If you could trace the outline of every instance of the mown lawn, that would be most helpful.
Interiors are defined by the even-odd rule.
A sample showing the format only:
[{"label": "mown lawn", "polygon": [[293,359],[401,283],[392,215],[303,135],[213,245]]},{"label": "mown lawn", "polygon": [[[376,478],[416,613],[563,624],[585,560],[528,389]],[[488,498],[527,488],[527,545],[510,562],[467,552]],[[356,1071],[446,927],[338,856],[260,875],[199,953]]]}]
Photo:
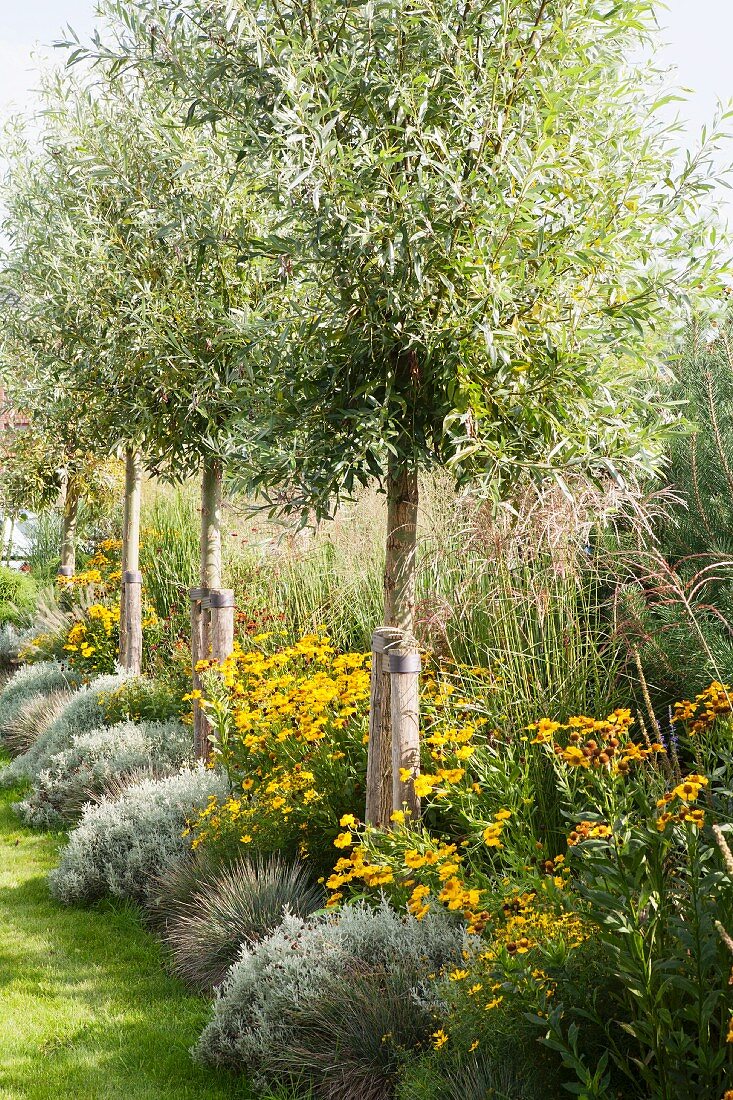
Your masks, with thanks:
[{"label": "mown lawn", "polygon": [[180,984],[166,974],[157,942],[144,932],[133,910],[109,905],[89,910],[65,909],[50,899],[45,876],[56,860],[60,838],[32,832],[20,827],[9,806],[17,795],[2,791],[0,795],[0,1100],[189,1100],[219,1100],[251,1097],[243,1081],[196,1066],[188,1054],[208,1015],[205,1001],[188,995]]}]

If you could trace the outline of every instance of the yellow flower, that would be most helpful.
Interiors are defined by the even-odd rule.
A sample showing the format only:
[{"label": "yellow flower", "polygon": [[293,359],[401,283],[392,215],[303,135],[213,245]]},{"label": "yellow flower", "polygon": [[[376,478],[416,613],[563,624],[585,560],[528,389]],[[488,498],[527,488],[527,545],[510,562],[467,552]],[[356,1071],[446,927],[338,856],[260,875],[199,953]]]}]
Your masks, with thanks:
[{"label": "yellow flower", "polygon": [[435,778],[425,774],[421,774],[414,779],[414,790],[417,797],[425,797],[432,793],[433,789],[436,784]]},{"label": "yellow flower", "polygon": [[449,975],[449,979],[452,981],[460,981],[468,977],[469,971],[464,969],[457,968],[452,971]]},{"label": "yellow flower", "polygon": [[334,841],[334,846],[338,848],[345,848],[350,846],[353,842],[352,832],[348,831],[340,833]]},{"label": "yellow flower", "polygon": [[339,823],[341,827],[355,828],[358,824],[357,820],[353,814],[347,813],[342,816]]},{"label": "yellow flower", "polygon": [[418,869],[424,866],[427,862],[424,856],[419,853],[416,849],[408,849],[404,855],[404,862],[406,866],[412,869]]},{"label": "yellow flower", "polygon": [[685,802],[691,802],[696,800],[699,795],[701,788],[699,784],[686,780],[674,788],[672,793]]},{"label": "yellow flower", "polygon": [[448,1037],[442,1028],[432,1034],[434,1050],[440,1050],[448,1041]]},{"label": "yellow flower", "polygon": [[405,812],[401,810],[396,810],[392,812],[390,819],[393,822],[397,824],[404,824],[405,820]]}]

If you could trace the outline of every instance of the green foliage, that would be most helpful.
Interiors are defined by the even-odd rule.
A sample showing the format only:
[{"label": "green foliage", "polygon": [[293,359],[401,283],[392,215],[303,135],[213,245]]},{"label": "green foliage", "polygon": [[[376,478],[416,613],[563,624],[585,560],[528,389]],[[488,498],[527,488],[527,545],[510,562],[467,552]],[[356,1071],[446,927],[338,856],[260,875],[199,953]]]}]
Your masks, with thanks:
[{"label": "green foliage", "polygon": [[47,510],[38,515],[33,525],[31,547],[28,559],[32,575],[38,581],[41,586],[47,586],[55,581],[59,563],[59,550],[61,539],[61,516],[55,511]]},{"label": "green foliage", "polygon": [[726,1038],[730,1014],[728,986],[730,967],[728,954],[715,926],[716,919],[727,925],[733,916],[733,886],[720,869],[713,838],[690,824],[658,830],[653,823],[619,826],[613,844],[585,844],[574,861],[580,894],[587,903],[590,920],[597,923],[621,986],[612,1004],[625,1022],[624,1031],[633,1037],[636,1051],[620,1052],[614,1013],[603,1010],[611,1057],[626,1075],[629,1094],[672,1100],[691,1088],[700,1096],[721,1096],[733,1064]]},{"label": "green foliage", "polygon": [[[313,507],[325,515],[333,498],[386,473],[388,468],[448,463],[459,478],[481,477],[488,492],[500,498],[521,469],[556,470],[559,481],[570,467],[650,469],[658,451],[660,395],[647,389],[653,330],[665,328],[685,292],[711,289],[712,239],[696,206],[709,187],[709,163],[716,136],[676,172],[669,132],[658,118],[654,77],[629,60],[646,41],[653,14],[648,0],[625,0],[611,8],[554,0],[531,9],[521,0],[498,6],[490,0],[460,11],[442,0],[417,9],[406,2],[278,4],[230,12],[192,0],[171,10],[153,0],[141,0],[115,27],[116,40],[97,42],[97,54],[117,68],[149,59],[150,80],[177,81],[192,120],[217,121],[238,149],[241,176],[275,207],[274,233],[242,240],[248,264],[263,254],[280,258],[282,277],[272,297],[288,296],[287,319],[264,344],[264,430],[249,438],[241,460],[256,484],[272,490],[275,507]],[[241,316],[242,347],[262,339],[262,317]],[[156,24],[154,53],[149,53],[148,19]],[[288,482],[296,489],[285,502],[279,488]]]},{"label": "green foliage", "polygon": [[108,693],[103,700],[105,723],[111,725],[124,721],[141,722],[163,722],[181,718],[189,712],[187,706],[182,700],[182,692],[169,682],[142,677],[127,677],[115,690]]},{"label": "green foliage", "polygon": [[35,606],[36,586],[32,577],[23,572],[0,566],[0,625],[9,624],[17,626],[25,626],[31,617]]},{"label": "green foliage", "polygon": [[274,931],[286,913],[305,918],[325,905],[326,897],[324,889],[315,884],[307,867],[299,863],[285,863],[278,856],[252,860],[241,857],[223,863],[207,853],[196,851],[191,858],[167,868],[156,883],[154,897],[154,919],[171,954],[174,972],[191,987],[207,992],[221,983],[230,967],[238,958],[243,945],[253,943]]},{"label": "green foliage", "polygon": [[609,574],[617,578],[617,630],[631,651],[629,663],[632,676],[637,673],[634,649],[638,654],[656,713],[663,716],[668,705],[682,695],[697,694],[714,678],[723,682],[733,679],[733,576],[731,572],[731,494],[733,490],[733,326],[727,308],[719,322],[706,326],[698,318],[689,328],[674,364],[676,381],[670,392],[684,404],[690,427],[671,441],[668,487],[657,507],[652,526],[654,539],[640,530],[629,530],[609,553]]},{"label": "green foliage", "polygon": [[142,512],[141,567],[144,575],[145,595],[162,619],[171,619],[180,630],[188,627],[189,615],[188,589],[198,583],[200,577],[198,516],[195,504],[190,494],[177,489],[172,495],[160,493]]}]

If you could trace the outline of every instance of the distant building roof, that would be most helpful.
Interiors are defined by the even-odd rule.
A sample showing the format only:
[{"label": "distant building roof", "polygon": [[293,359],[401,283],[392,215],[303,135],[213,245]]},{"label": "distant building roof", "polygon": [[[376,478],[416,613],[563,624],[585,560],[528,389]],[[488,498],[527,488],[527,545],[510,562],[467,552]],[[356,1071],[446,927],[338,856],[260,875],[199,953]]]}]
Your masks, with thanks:
[{"label": "distant building roof", "polygon": [[29,422],[28,418],[22,414],[6,407],[6,401],[4,388],[0,386],[0,432],[4,432],[8,427],[23,428],[28,426]]}]

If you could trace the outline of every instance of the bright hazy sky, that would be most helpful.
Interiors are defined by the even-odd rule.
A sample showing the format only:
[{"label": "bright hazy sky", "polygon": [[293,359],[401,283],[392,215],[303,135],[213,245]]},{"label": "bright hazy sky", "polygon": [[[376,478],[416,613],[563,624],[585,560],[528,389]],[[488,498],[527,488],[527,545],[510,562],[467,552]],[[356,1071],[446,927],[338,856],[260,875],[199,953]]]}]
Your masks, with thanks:
[{"label": "bright hazy sky", "polygon": [[[717,100],[733,99],[733,70],[730,63],[731,43],[733,39],[733,0],[667,0],[667,11],[660,10],[659,18],[663,28],[662,38],[667,42],[658,59],[664,64],[674,66],[677,71],[676,83],[692,90],[689,102],[680,106],[680,112],[690,124],[690,134],[694,133],[712,117]],[[47,47],[61,36],[61,28],[70,23],[83,37],[93,27],[95,0],[0,0],[0,113],[5,114],[14,108],[23,110],[32,105],[34,81],[32,54],[41,46]],[[721,197],[733,222],[733,191],[730,198],[724,191]],[[733,162],[733,142],[727,159]],[[45,48],[46,55],[56,52]]]}]

